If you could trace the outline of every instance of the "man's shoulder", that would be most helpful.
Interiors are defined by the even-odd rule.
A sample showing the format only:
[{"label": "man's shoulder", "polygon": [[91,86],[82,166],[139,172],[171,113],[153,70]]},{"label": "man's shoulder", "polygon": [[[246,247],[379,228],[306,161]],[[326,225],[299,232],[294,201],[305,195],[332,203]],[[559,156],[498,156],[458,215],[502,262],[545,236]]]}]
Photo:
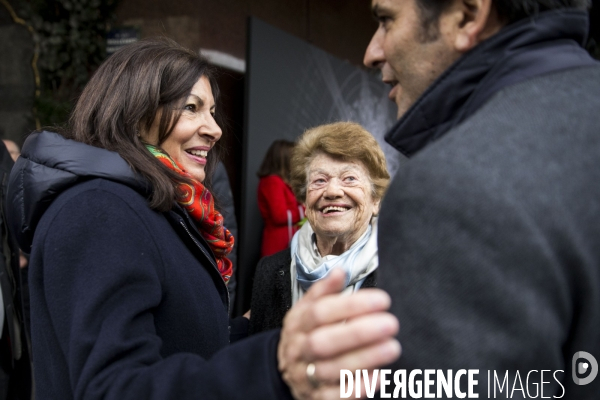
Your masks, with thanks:
[{"label": "man's shoulder", "polygon": [[[468,119],[455,127],[440,140],[424,149],[423,154],[434,158],[438,155],[444,156],[457,152],[466,157],[476,158],[483,155],[508,161],[519,153],[527,153],[527,156],[544,157],[559,149],[573,154],[583,152],[588,153],[593,150],[586,148],[588,141],[597,135],[597,128],[600,124],[600,66],[569,69],[537,77],[501,90]],[[533,147],[537,148],[536,152],[531,151]]]},{"label": "man's shoulder", "polygon": [[[446,202],[458,197],[463,198],[469,191],[474,202],[488,196],[499,201],[502,196],[509,198],[519,197],[544,202],[546,193],[554,193],[554,203],[567,206],[570,201],[582,201],[579,194],[585,187],[586,198],[593,198],[597,190],[589,188],[600,179],[600,172],[595,166],[600,155],[600,148],[591,144],[596,142],[600,121],[600,67],[585,67],[544,75],[506,88],[498,93],[469,118],[449,131],[444,136],[421,151],[395,177],[386,197],[396,197],[408,190],[417,191],[425,196],[431,195],[440,201]],[[442,195],[444,187],[448,192]]]},{"label": "man's shoulder", "polygon": [[600,92],[597,90],[600,85],[600,62],[598,65],[581,67],[567,69],[546,74],[530,79],[516,85],[507,87],[504,91],[514,96],[519,94],[526,95],[532,93],[542,95],[550,91],[554,95],[549,99],[559,101],[566,100],[570,100],[575,96],[584,96],[588,99],[596,101],[600,101]]},{"label": "man's shoulder", "polygon": [[[600,105],[600,63],[599,66],[574,68],[542,75],[508,87],[499,92],[472,117],[483,118],[489,117],[526,118],[536,123],[550,122],[554,120],[573,121],[583,115],[586,120],[600,119],[599,112],[588,113],[592,108],[597,110]],[[554,118],[537,120],[531,118],[548,115]]]}]

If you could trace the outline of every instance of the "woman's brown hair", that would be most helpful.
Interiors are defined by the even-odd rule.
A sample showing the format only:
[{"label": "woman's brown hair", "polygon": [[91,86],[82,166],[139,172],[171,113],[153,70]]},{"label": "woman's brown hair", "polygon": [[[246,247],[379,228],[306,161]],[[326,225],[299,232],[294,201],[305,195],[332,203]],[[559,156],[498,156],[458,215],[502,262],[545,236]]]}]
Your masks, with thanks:
[{"label": "woman's brown hair", "polygon": [[257,173],[258,177],[265,177],[269,175],[279,175],[284,181],[289,182],[290,176],[290,160],[294,143],[286,140],[275,140],[269,148]]},{"label": "woman's brown hair", "polygon": [[[178,184],[183,180],[181,176],[167,168],[150,153],[141,138],[140,133],[149,131],[155,118],[159,116],[158,145],[162,144],[172,131],[181,114],[184,103],[195,83],[203,76],[208,78],[216,102],[219,95],[211,67],[202,56],[181,46],[169,39],[154,39],[140,41],[120,49],[107,59],[97,70],[84,89],[71,115],[67,128],[62,134],[67,138],[116,152],[138,173],[150,182],[153,189],[150,198],[150,208],[165,212],[171,208],[176,197]],[[206,170],[207,179],[211,175],[218,161],[218,153],[213,150],[209,154]]]}]

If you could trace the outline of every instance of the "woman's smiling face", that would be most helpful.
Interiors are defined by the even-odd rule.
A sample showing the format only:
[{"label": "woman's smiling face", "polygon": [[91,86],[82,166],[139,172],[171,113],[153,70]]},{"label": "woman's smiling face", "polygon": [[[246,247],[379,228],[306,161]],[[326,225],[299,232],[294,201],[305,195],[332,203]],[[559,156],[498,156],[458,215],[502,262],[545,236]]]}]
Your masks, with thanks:
[{"label": "woman's smiling face", "polygon": [[[205,169],[207,154],[223,134],[214,117],[215,109],[215,103],[209,80],[203,75],[193,87],[185,103],[180,117],[169,136],[159,146],[186,172],[202,183],[205,178]],[[149,144],[158,145],[158,134],[159,116],[157,115],[149,132],[144,138]]]},{"label": "woman's smiling face", "polygon": [[333,158],[325,154],[318,154],[309,164],[307,176],[306,215],[317,237],[318,248],[322,251],[322,247],[319,243],[335,241],[336,245],[347,249],[366,231],[372,216],[379,211],[379,200],[374,200],[372,193],[372,184],[367,170],[362,162],[342,161]]}]

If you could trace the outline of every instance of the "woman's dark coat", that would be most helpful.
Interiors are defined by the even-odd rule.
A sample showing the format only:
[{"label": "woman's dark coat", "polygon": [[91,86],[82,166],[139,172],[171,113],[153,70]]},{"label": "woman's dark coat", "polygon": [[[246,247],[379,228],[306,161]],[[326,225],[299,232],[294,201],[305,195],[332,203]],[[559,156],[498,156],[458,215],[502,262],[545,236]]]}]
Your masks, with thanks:
[{"label": "woman's dark coat", "polygon": [[165,214],[151,210],[147,201],[148,187],[116,153],[68,140],[57,134],[43,132],[29,137],[11,176],[8,197],[11,227],[19,236],[20,245],[30,253],[31,323],[37,399],[116,399],[279,398],[290,396],[277,371],[276,355],[278,332],[263,335],[229,346],[230,331],[227,289],[216,267],[213,255],[185,212],[178,207]]},{"label": "woman's dark coat", "polygon": [[[250,332],[252,334],[262,332],[268,330],[282,327],[283,319],[285,315],[292,305],[291,282],[290,265],[291,267],[291,253],[290,249],[286,249],[275,254],[261,259],[257,267],[255,274],[252,294],[251,307]],[[367,276],[361,288],[375,287],[377,285],[376,278],[376,270],[368,276]]]}]

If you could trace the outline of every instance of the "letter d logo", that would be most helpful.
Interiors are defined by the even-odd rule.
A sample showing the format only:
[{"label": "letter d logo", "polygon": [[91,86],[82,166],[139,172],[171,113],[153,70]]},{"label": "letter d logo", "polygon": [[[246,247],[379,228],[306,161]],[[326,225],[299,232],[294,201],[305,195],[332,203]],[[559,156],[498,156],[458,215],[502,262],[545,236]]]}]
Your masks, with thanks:
[{"label": "letter d logo", "polygon": [[[592,382],[596,377],[598,373],[598,363],[594,356],[584,351],[579,351],[573,356],[572,363],[572,374],[574,382],[578,385],[586,385]],[[585,378],[579,378],[578,375],[582,375],[586,373],[590,369],[590,374]],[[578,360],[584,359],[588,362],[580,362],[578,365]]]}]

